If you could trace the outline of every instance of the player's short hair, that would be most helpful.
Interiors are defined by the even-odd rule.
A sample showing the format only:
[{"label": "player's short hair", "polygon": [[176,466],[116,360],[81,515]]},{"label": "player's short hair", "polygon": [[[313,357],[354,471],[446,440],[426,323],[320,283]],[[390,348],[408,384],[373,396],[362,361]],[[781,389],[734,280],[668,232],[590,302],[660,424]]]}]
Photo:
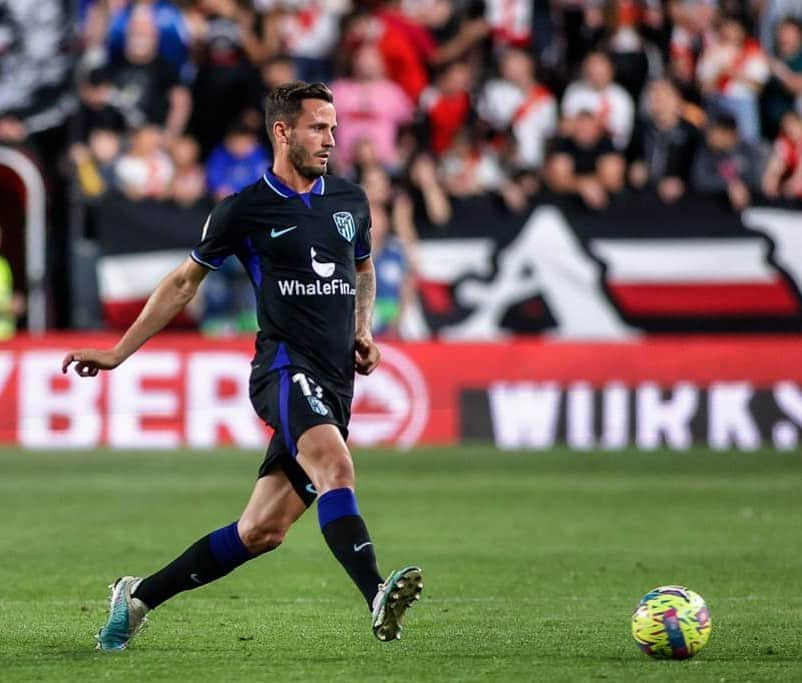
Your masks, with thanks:
[{"label": "player's short hair", "polygon": [[267,95],[265,99],[265,123],[268,135],[273,143],[273,125],[278,121],[282,121],[294,126],[302,110],[303,99],[319,99],[333,104],[333,94],[325,83],[308,83],[300,80],[280,85]]}]

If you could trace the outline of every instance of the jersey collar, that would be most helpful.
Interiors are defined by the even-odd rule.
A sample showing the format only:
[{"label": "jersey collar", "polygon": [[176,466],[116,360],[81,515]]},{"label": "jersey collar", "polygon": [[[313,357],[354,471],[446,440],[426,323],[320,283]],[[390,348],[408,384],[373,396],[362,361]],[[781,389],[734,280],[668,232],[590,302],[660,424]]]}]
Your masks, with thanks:
[{"label": "jersey collar", "polygon": [[325,181],[323,176],[317,178],[310,191],[306,193],[298,193],[284,184],[273,174],[272,169],[268,168],[264,174],[263,179],[270,189],[282,198],[300,197],[307,207],[311,205],[310,195],[323,195],[325,191]]}]

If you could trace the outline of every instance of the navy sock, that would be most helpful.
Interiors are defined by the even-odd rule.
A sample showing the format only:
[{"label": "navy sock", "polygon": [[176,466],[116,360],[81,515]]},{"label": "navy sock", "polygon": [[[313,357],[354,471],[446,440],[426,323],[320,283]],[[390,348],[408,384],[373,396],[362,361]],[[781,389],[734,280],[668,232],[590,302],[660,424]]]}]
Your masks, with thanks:
[{"label": "navy sock", "polygon": [[256,556],[251,554],[241,541],[237,529],[237,521],[200,539],[177,558],[160,570],[142,580],[132,595],[144,602],[149,608],[153,609],[178,593],[204,585],[224,576],[240,565]]},{"label": "navy sock", "polygon": [[318,517],[322,533],[331,551],[347,572],[370,606],[377,592],[382,579],[378,569],[373,545],[363,520],[359,513],[354,493],[350,488],[329,490],[318,499]]}]

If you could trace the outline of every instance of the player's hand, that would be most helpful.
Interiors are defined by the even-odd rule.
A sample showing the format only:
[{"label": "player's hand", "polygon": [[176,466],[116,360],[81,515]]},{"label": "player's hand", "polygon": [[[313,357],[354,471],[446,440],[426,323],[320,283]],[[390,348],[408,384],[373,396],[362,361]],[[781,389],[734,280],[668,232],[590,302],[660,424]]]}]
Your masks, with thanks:
[{"label": "player's hand", "polygon": [[357,336],[355,342],[355,366],[357,373],[364,375],[369,375],[379,364],[381,355],[378,347],[371,336]]},{"label": "player's hand", "polygon": [[100,370],[110,370],[115,368],[122,362],[114,351],[106,351],[91,349],[84,349],[67,353],[62,362],[62,373],[66,374],[73,363],[75,363],[75,371],[79,376],[86,377],[93,377],[97,375]]}]

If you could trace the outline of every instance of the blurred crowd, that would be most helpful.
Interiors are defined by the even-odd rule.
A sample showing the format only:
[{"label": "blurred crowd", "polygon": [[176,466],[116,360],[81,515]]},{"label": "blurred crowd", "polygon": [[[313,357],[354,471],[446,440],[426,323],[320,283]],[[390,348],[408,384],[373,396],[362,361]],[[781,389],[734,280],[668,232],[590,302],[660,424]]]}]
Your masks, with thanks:
[{"label": "blurred crowd", "polygon": [[[157,200],[188,206],[219,199],[258,179],[270,162],[270,149],[262,121],[262,99],[276,84],[297,79],[328,82],[334,93],[339,125],[333,171],[364,184],[372,209],[374,252],[378,275],[377,333],[394,334],[401,313],[410,300],[416,264],[415,245],[420,231],[447,230],[455,200],[493,193],[512,214],[528,211],[542,192],[567,196],[596,212],[634,191],[653,191],[666,203],[678,202],[688,193],[715,195],[738,211],[759,195],[771,199],[802,200],[802,0],[139,0],[84,0],[80,4],[80,50],[73,140],[67,153],[87,203],[116,191],[132,201]],[[26,121],[0,106],[0,144],[25,141]],[[212,283],[209,310],[226,312],[232,288]],[[222,329],[231,323],[208,314],[207,329]]]}]

